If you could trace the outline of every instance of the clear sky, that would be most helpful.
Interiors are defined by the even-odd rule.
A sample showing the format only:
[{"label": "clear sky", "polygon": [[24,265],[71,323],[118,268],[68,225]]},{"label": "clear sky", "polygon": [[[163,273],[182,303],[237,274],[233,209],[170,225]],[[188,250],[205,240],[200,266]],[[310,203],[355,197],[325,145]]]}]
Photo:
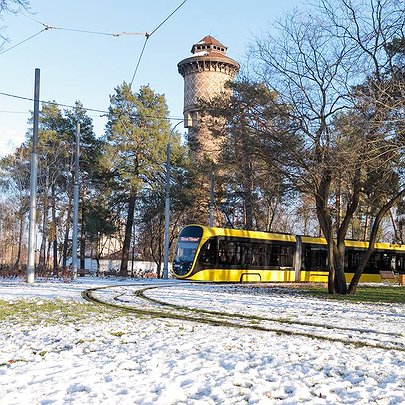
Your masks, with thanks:
[{"label": "clear sky", "polygon": [[[30,0],[32,14],[3,15],[2,34],[10,39],[0,51],[0,92],[29,98],[33,97],[35,68],[40,68],[41,74],[40,99],[46,101],[55,100],[60,104],[72,105],[79,99],[86,108],[107,110],[109,105],[109,95],[113,93],[115,87],[124,81],[131,82],[145,39],[145,35],[125,35],[121,36],[101,35],[65,30],[72,29],[106,33],[137,32],[151,32],[181,4],[182,0]],[[148,39],[133,85],[134,90],[145,84],[149,84],[153,90],[166,96],[171,116],[181,118],[183,106],[183,79],[177,70],[177,63],[190,55],[191,46],[207,35],[213,36],[228,48],[228,56],[243,64],[246,58],[247,49],[253,38],[269,29],[269,24],[292,8],[300,5],[300,0],[251,0],[247,1],[229,0],[189,0]],[[0,95],[0,155],[4,155],[24,140],[30,110],[33,110],[33,102]],[[100,113],[88,112],[93,119],[96,135],[102,136],[106,120]],[[42,24],[63,29],[48,29],[16,47],[12,47],[44,29]]]}]

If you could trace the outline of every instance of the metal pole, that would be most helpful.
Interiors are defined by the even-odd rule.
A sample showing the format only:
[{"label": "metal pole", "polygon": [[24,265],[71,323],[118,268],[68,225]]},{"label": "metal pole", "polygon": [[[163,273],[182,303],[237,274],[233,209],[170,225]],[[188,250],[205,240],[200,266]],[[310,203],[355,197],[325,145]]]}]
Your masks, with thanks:
[{"label": "metal pole", "polygon": [[75,163],[74,186],[74,201],[73,224],[72,247],[72,279],[77,279],[78,261],[77,249],[78,247],[78,222],[79,200],[79,165],[80,143],[80,123],[77,123],[76,128],[75,156]]},{"label": "metal pole", "polygon": [[165,210],[165,217],[164,240],[164,259],[163,278],[168,279],[169,270],[168,269],[169,244],[169,226],[170,204],[170,174],[171,170],[170,155],[171,149],[170,151],[171,146],[170,144],[171,140],[171,136],[176,127],[183,121],[180,121],[173,127],[169,134],[167,146],[166,151],[166,187]]},{"label": "metal pole", "polygon": [[211,227],[213,226],[214,218],[214,169],[212,169],[210,177],[210,196],[209,215],[209,226]]},{"label": "metal pole", "polygon": [[29,219],[28,250],[27,277],[27,283],[33,284],[35,280],[35,258],[36,238],[36,234],[35,230],[36,226],[36,202],[37,180],[38,158],[37,154],[38,134],[39,108],[40,73],[40,69],[36,67],[35,72],[34,99],[33,133],[33,139],[30,174],[30,196]]}]

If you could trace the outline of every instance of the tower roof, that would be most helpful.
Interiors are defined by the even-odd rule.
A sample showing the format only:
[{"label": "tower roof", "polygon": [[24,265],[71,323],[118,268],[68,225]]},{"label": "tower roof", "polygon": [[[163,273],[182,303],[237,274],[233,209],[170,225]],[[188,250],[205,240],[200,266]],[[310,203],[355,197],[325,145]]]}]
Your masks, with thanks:
[{"label": "tower roof", "polygon": [[234,60],[230,58],[226,55],[227,47],[211,36],[206,36],[202,39],[193,45],[191,49],[192,56],[181,61],[178,64],[179,73],[184,74],[186,66],[193,66],[198,69],[200,68],[198,64],[201,63],[220,63],[229,67],[235,74],[239,69],[239,64]]},{"label": "tower roof", "polygon": [[217,53],[226,54],[227,48],[227,47],[222,44],[212,36],[206,36],[198,42],[192,46],[191,51],[194,55],[202,50],[206,50],[206,52],[212,52]]}]

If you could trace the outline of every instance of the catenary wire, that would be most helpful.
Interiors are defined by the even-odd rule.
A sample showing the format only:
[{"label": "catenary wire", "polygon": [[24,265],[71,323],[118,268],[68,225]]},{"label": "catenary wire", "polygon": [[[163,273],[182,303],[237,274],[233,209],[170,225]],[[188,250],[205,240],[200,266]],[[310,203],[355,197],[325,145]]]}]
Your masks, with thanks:
[{"label": "catenary wire", "polygon": [[142,49],[137,62],[132,78],[129,85],[130,87],[131,88],[137,72],[143,55],[147,42],[149,38],[149,36],[146,36]]},{"label": "catenary wire", "polygon": [[24,13],[22,13],[22,15],[34,21],[43,26],[47,29],[53,29],[67,31],[82,33],[86,33],[90,34],[101,35],[117,37],[127,35],[146,35],[146,33],[144,32],[122,32],[114,33],[99,31],[88,30],[82,29],[69,28],[65,27],[60,27],[47,24],[36,19],[31,16]]},{"label": "catenary wire", "polygon": [[0,110],[0,113],[4,113],[17,114],[26,114],[29,112],[27,111],[16,111],[4,110]]},{"label": "catenary wire", "polygon": [[180,9],[187,1],[188,0],[184,0],[168,17],[164,20],[148,35],[149,37],[153,35],[164,23]]},{"label": "catenary wire", "polygon": [[49,29],[50,28],[43,28],[43,29],[27,38],[20,42],[10,47],[5,49],[5,50],[0,51],[0,55],[4,54],[5,53],[30,40],[31,39],[32,39],[45,31]]},{"label": "catenary wire", "polygon": [[74,32],[101,35],[116,37],[127,36],[133,36],[137,35],[147,36],[148,34],[144,32],[125,32],[111,33],[105,32],[80,29],[68,28],[53,26],[46,24],[23,13],[21,14],[26,17],[31,19],[44,27],[43,29],[14,45],[4,50],[0,51],[0,55],[1,55],[21,45],[37,36],[45,31],[53,30],[57,30]]},{"label": "catenary wire", "polygon": [[141,61],[148,41],[151,36],[166,22],[188,1],[184,0],[183,2],[178,5],[176,9],[169,14],[160,24],[149,33],[139,32],[130,32],[110,33],[98,31],[85,30],[79,29],[66,28],[53,26],[46,24],[30,16],[23,13],[21,14],[30,19],[36,22],[44,27],[42,30],[26,39],[11,47],[6,49],[0,53],[0,55],[16,47],[33,38],[43,32],[49,30],[53,29],[69,31],[74,32],[94,34],[100,35],[104,35],[116,37],[127,35],[143,35],[146,37],[139,57],[130,83],[131,88]]},{"label": "catenary wire", "polygon": [[[34,99],[29,97],[20,96],[8,93],[2,92],[0,92],[0,95],[4,96],[23,100],[28,101],[34,101]],[[72,109],[77,107],[75,106],[66,104],[62,104],[57,102],[51,101],[46,101],[40,100],[38,101],[42,104],[48,104],[55,105],[59,107],[72,108]],[[105,110],[90,108],[88,108],[84,106],[82,106],[83,109],[87,111],[101,113],[100,117],[101,116],[105,116],[104,115],[109,113],[109,111]],[[167,119],[175,121],[182,121],[183,119],[184,118],[174,116],[162,117],[154,116],[156,117],[149,117],[152,118],[156,118]]]},{"label": "catenary wire", "polygon": [[167,21],[188,1],[184,0],[171,14],[167,17],[154,29],[148,34],[147,32],[145,35],[146,37],[140,54],[137,63],[131,80],[129,85],[131,88],[136,75],[141,61],[148,41],[151,36]]}]

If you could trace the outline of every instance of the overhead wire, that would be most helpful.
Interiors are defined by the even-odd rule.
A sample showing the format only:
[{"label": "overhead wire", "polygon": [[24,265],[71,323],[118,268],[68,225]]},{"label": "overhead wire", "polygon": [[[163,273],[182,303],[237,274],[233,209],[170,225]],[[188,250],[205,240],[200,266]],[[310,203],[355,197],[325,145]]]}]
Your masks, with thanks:
[{"label": "overhead wire", "polygon": [[29,112],[25,111],[16,111],[4,110],[0,110],[0,113],[15,114],[26,114]]},{"label": "overhead wire", "polygon": [[[34,101],[34,99],[32,98],[21,96],[3,92],[0,92],[0,95],[23,100],[28,101]],[[38,101],[42,104],[47,104],[56,105],[62,107],[70,108],[74,108],[77,106],[75,106],[64,104],[59,103],[51,101],[46,101],[40,100]],[[108,113],[108,111],[99,109],[88,108],[82,107],[87,111],[89,111],[103,113]]]},{"label": "overhead wire", "polygon": [[[39,100],[40,103],[43,104],[55,105],[59,107],[71,108],[73,109],[77,107],[73,105],[64,104],[53,101],[49,101]],[[0,96],[1,95],[8,97],[19,99],[27,101],[34,101],[34,98],[26,97],[12,94],[3,92],[0,92]],[[92,108],[87,108],[89,107],[82,106],[83,109],[90,112],[94,112],[101,113],[100,117],[104,116],[110,112],[108,110],[104,110]],[[182,121],[183,119],[184,118],[171,116],[165,117],[153,116],[149,116],[149,118],[153,118],[166,119],[177,121]]]},{"label": "overhead wire", "polygon": [[146,37],[141,51],[138,60],[131,80],[129,86],[131,88],[136,75],[141,61],[148,41],[151,36],[167,21],[188,1],[184,0],[173,12],[169,14],[169,16],[164,19],[155,29],[153,29],[151,33],[146,33],[145,36]]},{"label": "overhead wire", "polygon": [[45,31],[49,29],[50,28],[45,28],[27,38],[20,42],[10,47],[0,51],[0,55],[1,55],[11,50],[24,43],[37,36]]},{"label": "overhead wire", "polygon": [[72,28],[62,27],[55,26],[47,24],[36,19],[29,15],[22,13],[25,17],[30,19],[45,27],[47,29],[54,29],[58,30],[76,32],[81,33],[85,33],[99,35],[111,36],[116,37],[128,35],[146,35],[146,33],[144,32],[120,32],[114,33],[99,31]]},{"label": "overhead wire", "polygon": [[67,31],[70,31],[84,33],[95,34],[111,36],[116,37],[124,36],[141,35],[146,35],[146,33],[144,32],[126,32],[110,33],[95,31],[84,30],[80,29],[64,28],[60,28],[56,27],[56,29]]},{"label": "overhead wire", "polygon": [[142,49],[137,62],[132,78],[129,84],[130,89],[131,88],[137,72],[143,55],[144,51],[146,47],[147,42],[149,38],[149,36],[146,36]]},{"label": "overhead wire", "polygon": [[22,13],[22,15],[36,22],[44,27],[42,30],[7,49],[0,51],[0,55],[5,53],[11,50],[24,43],[45,31],[52,30],[52,29],[91,34],[102,35],[117,37],[131,35],[145,35],[145,40],[142,48],[131,80],[129,86],[132,87],[133,82],[137,73],[141,61],[149,38],[175,14],[188,0],[183,0],[170,14],[149,33],[145,32],[127,32],[111,33],[99,31],[95,31],[79,29],[68,28],[53,26],[45,23],[29,15]]},{"label": "overhead wire", "polygon": [[[75,32],[111,36],[116,37],[130,35],[145,35],[145,40],[138,59],[130,84],[131,88],[138,70],[148,41],[150,37],[174,15],[188,0],[184,0],[159,24],[150,33],[138,32],[126,32],[112,33],[96,31],[68,28],[52,26],[36,19],[29,15],[22,13],[25,17],[36,22],[44,27],[43,29],[20,42],[0,52],[0,55],[5,53],[11,50],[37,36],[43,32],[54,29]],[[6,96],[29,101],[33,101],[33,99],[2,92],[0,92],[0,95]],[[52,104],[63,107],[74,108],[74,106],[53,102],[39,101],[43,104]],[[87,111],[103,113],[103,114],[108,113],[108,111],[82,107]],[[181,120],[184,118],[174,117],[166,117],[164,118],[175,120]]]},{"label": "overhead wire", "polygon": [[188,1],[186,0],[184,0],[168,17],[164,20],[148,35],[149,37],[151,36],[171,17]]},{"label": "overhead wire", "polygon": [[113,33],[98,31],[79,29],[60,27],[49,25],[38,20],[26,14],[21,13],[26,17],[31,19],[44,27],[43,29],[14,45],[2,51],[0,47],[0,55],[1,55],[15,48],[32,39],[42,33],[46,31],[53,30],[57,30],[74,32],[91,34],[98,35],[110,36],[114,37],[142,35],[143,36],[147,36],[148,34],[144,32],[124,32],[126,31],[121,32]]}]

